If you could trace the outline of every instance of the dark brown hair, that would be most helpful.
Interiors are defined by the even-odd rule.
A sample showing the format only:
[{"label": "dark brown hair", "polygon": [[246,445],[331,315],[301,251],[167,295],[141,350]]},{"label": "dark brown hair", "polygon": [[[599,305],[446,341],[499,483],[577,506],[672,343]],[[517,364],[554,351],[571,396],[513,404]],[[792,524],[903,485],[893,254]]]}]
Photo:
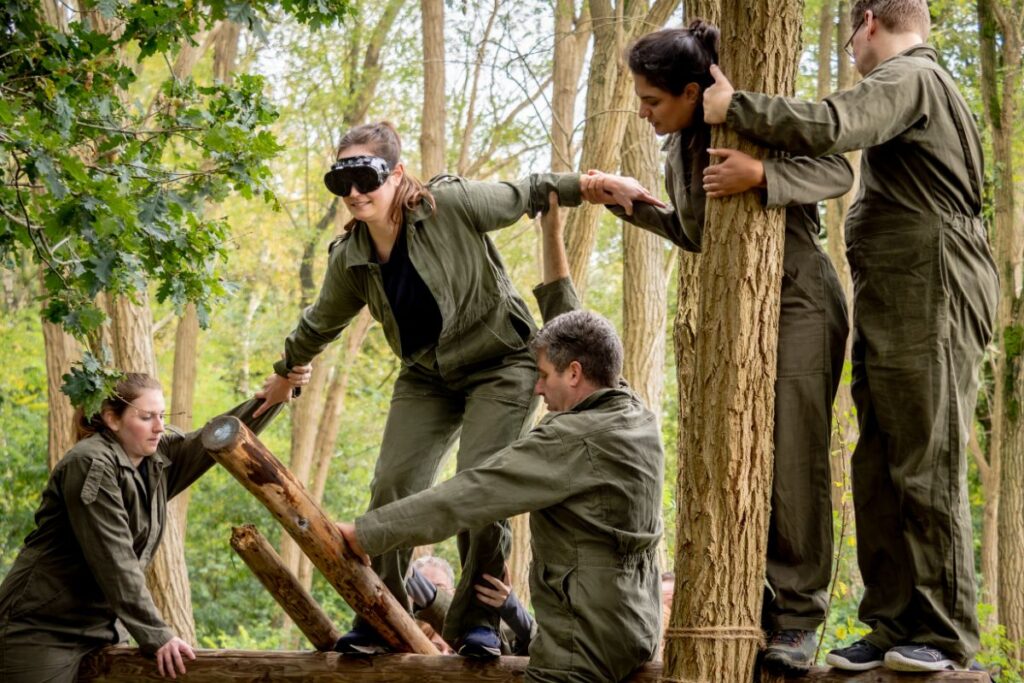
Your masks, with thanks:
[{"label": "dark brown hair", "polygon": [[143,391],[152,389],[161,390],[161,385],[156,379],[145,373],[126,373],[120,381],[116,384],[112,395],[104,399],[98,412],[87,418],[80,406],[75,412],[76,442],[98,433],[105,433],[109,430],[102,417],[104,412],[111,411],[116,417],[121,417],[129,405],[141,395]]},{"label": "dark brown hair", "polygon": [[[336,157],[349,148],[356,146],[366,146],[377,156],[386,160],[393,171],[401,159],[401,141],[396,129],[390,122],[381,121],[375,123],[365,124],[352,128],[341,139],[337,148]],[[406,170],[397,189],[391,211],[391,220],[397,223],[402,223],[404,210],[417,208],[425,200],[433,212],[437,209],[433,195],[421,181],[414,177]],[[357,221],[353,218],[345,227],[346,232],[351,230]]]},{"label": "dark brown hair", "polygon": [[850,9],[851,25],[855,30],[863,20],[864,13],[870,10],[882,25],[889,31],[898,33],[915,32],[921,36],[922,40],[926,39],[930,31],[930,18],[928,6],[926,0],[857,0]]},{"label": "dark brown hair", "polygon": [[709,71],[711,65],[718,62],[719,29],[701,19],[694,19],[687,28],[668,28],[646,34],[634,42],[628,49],[627,60],[630,70],[635,74],[641,75],[653,86],[677,96],[681,94],[689,83],[697,83],[702,89],[714,83]]}]

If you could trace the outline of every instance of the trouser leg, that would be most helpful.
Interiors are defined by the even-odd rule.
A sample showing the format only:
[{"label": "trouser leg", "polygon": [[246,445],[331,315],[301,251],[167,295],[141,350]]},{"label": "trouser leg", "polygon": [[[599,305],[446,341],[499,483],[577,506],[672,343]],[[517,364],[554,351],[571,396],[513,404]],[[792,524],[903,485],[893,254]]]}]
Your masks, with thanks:
[{"label": "trouser leg", "polygon": [[[530,353],[523,351],[507,356],[500,365],[473,372],[462,384],[466,397],[457,462],[458,471],[473,468],[490,456],[519,438],[530,428],[536,403],[533,399],[533,387],[536,380],[536,365]],[[511,537],[507,520],[460,533],[457,538],[462,565],[462,573],[445,623],[444,638],[454,644],[466,631],[475,626],[489,626],[496,629],[499,621],[497,611],[476,600],[473,585],[483,583],[482,574],[502,577],[510,549]]]},{"label": "trouser leg", "polygon": [[[861,606],[866,621],[884,615],[878,640],[919,642],[936,647],[955,658],[967,661],[978,648],[971,531],[966,482],[966,448],[977,392],[977,367],[990,336],[997,289],[981,226],[943,225],[938,229],[867,244],[857,260],[867,268],[860,278],[859,321],[865,336],[864,367],[878,434],[878,449],[884,454],[892,487],[884,504],[896,516],[896,525],[872,518],[862,526],[861,513],[873,514],[868,487],[855,481],[859,543],[877,544],[880,537],[891,551],[890,562],[861,562],[866,585],[877,587]],[[882,584],[900,584],[899,603],[882,603]]]},{"label": "trouser leg", "polygon": [[812,249],[800,254],[787,254],[790,270],[783,278],[779,328],[778,375],[776,386],[774,441],[775,447],[772,499],[767,556],[767,580],[771,591],[764,608],[765,628],[814,630],[824,621],[832,556],[831,480],[829,462],[829,449],[833,401],[841,373],[848,326],[842,291],[831,265],[818,250]]},{"label": "trouser leg", "polygon": [[81,661],[91,652],[101,647],[104,643],[83,642],[38,631],[27,631],[19,632],[9,627],[0,634],[0,681],[7,683],[76,683]]},{"label": "trouser leg", "polygon": [[[416,367],[404,367],[396,381],[371,488],[370,511],[428,488],[434,483],[445,456],[455,442],[461,423],[464,401],[461,394],[448,388],[440,377]],[[412,550],[405,548],[372,558],[373,568],[400,603],[408,608],[410,603],[405,587],[405,578]]]}]

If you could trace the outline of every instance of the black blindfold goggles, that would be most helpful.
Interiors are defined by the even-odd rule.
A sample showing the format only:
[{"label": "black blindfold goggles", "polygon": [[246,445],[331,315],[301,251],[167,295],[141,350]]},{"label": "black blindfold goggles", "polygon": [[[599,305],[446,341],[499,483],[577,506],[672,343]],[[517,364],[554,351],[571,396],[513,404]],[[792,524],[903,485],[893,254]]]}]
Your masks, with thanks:
[{"label": "black blindfold goggles", "polygon": [[333,193],[342,197],[348,196],[354,186],[359,192],[365,194],[377,190],[387,179],[391,172],[388,162],[383,158],[372,156],[355,156],[341,159],[334,163],[324,177],[325,186]]}]

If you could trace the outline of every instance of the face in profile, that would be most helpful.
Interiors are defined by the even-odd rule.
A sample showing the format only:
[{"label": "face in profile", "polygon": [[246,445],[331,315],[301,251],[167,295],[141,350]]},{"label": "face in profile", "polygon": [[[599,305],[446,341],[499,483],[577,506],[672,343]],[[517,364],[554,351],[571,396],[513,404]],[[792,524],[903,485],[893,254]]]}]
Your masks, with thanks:
[{"label": "face in profile", "polygon": [[688,84],[678,96],[668,91],[652,85],[643,74],[633,73],[635,92],[640,101],[638,115],[650,123],[658,135],[671,134],[693,126],[698,99],[701,94],[701,88],[695,83]]},{"label": "face in profile", "polygon": [[572,382],[574,376],[572,365],[559,372],[549,360],[545,352],[541,349],[537,354],[538,377],[535,387],[535,394],[542,396],[549,411],[565,411],[571,409],[575,404],[575,394]]}]

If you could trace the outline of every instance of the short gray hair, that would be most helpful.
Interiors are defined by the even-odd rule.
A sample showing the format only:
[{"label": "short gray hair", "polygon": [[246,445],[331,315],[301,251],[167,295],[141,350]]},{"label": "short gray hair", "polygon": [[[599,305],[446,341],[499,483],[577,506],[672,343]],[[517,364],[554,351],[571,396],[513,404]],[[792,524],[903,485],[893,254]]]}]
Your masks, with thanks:
[{"label": "short gray hair", "polygon": [[431,566],[442,571],[446,575],[449,580],[449,584],[454,588],[455,584],[455,578],[452,566],[445,559],[432,555],[426,555],[418,558],[412,562],[411,569],[419,569],[424,567]]},{"label": "short gray hair", "polygon": [[585,377],[602,387],[612,387],[617,385],[623,366],[623,347],[615,328],[605,317],[590,311],[576,310],[559,315],[547,323],[535,336],[531,342],[531,348],[536,353],[542,352],[558,372],[563,372],[574,359],[580,364]]}]

